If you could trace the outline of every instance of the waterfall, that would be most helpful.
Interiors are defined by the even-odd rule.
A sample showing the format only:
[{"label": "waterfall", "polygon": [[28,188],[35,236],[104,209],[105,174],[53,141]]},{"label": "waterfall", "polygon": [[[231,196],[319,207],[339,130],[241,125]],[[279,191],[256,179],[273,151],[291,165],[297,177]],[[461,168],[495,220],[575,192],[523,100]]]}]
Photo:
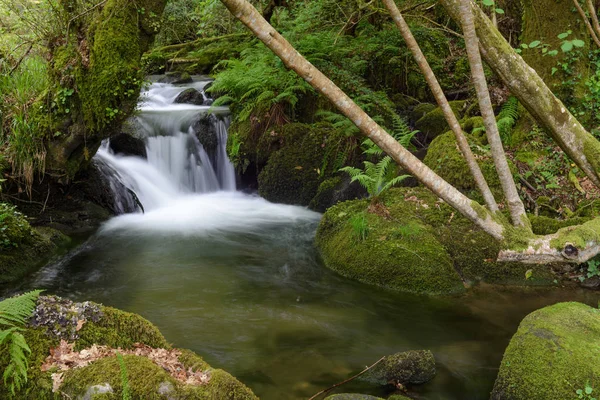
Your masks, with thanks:
[{"label": "waterfall", "polygon": [[[145,142],[147,158],[119,155],[112,152],[109,141],[105,141],[94,158],[94,162],[108,182],[115,197],[115,211],[122,213],[137,211],[146,211],[162,207],[180,197],[190,194],[208,193],[222,191],[235,191],[236,187],[234,167],[228,158],[226,149],[228,129],[230,121],[229,112],[226,107],[211,107],[212,101],[204,92],[204,88],[210,81],[205,80],[183,85],[174,85],[162,83],[153,83],[142,92],[137,114],[129,120],[128,125],[134,127],[136,136]],[[201,93],[206,105],[176,104],[175,100],[180,93],[192,87]]]}]

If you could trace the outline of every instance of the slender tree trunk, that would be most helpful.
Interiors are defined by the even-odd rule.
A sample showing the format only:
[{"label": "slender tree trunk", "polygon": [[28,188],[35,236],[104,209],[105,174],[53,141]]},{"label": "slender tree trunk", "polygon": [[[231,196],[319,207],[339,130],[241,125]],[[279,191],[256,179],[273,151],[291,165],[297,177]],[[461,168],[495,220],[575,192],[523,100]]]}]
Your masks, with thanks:
[{"label": "slender tree trunk", "polygon": [[587,0],[587,5],[589,13],[590,13],[594,28],[596,34],[599,39],[600,37],[600,25],[595,7],[592,0]]},{"label": "slender tree trunk", "polygon": [[472,78],[477,94],[481,113],[483,117],[487,136],[495,166],[506,198],[513,223],[516,226],[525,226],[527,219],[525,208],[518,194],[514,180],[507,161],[497,126],[486,80],[478,44],[478,39],[476,33],[470,4],[470,0],[462,0],[461,7],[461,20],[469,62],[471,68]]},{"label": "slender tree trunk", "polygon": [[459,191],[436,174],[401,145],[374,121],[339,88],[292,47],[260,14],[247,0],[221,0],[231,13],[246,25],[257,37],[281,59],[287,67],[293,70],[319,92],[325,96],[369,138],[433,192],[493,237],[499,240],[503,238],[504,227],[493,219],[490,213],[483,207],[466,197]]},{"label": "slender tree trunk", "polygon": [[490,210],[494,212],[498,211],[498,207],[491,191],[472,152],[462,129],[452,109],[449,104],[435,75],[411,32],[409,27],[395,4],[394,0],[383,0],[383,2],[391,14],[396,24],[413,55],[427,82],[436,100],[443,112],[446,120],[454,133],[460,150],[465,158],[476,183],[484,198],[486,204]]},{"label": "slender tree trunk", "polygon": [[[475,25],[481,52],[486,62],[503,81],[511,91],[542,126],[546,127],[554,141],[560,146],[596,186],[600,187],[600,142],[593,137],[568,110],[560,100],[556,97],[539,76],[512,48],[495,28],[482,10],[471,3]],[[439,0],[455,21],[460,21],[460,0]]]},{"label": "slender tree trunk", "polygon": [[585,25],[587,29],[590,36],[598,47],[600,47],[600,41],[593,28],[589,20],[584,11],[579,3],[579,0],[573,0],[573,2],[581,17],[581,18]]}]

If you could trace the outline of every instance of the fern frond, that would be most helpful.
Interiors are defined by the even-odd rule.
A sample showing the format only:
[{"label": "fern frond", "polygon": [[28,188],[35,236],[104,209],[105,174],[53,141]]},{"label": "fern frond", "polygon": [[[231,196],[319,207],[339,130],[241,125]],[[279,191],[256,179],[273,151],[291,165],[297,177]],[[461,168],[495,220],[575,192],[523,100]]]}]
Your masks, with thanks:
[{"label": "fern frond", "polygon": [[19,296],[6,299],[0,302],[0,317],[4,322],[1,324],[8,327],[17,326],[22,326],[31,315],[36,305],[37,300],[42,290],[35,290],[37,291],[32,291]]},{"label": "fern frond", "polygon": [[412,176],[410,175],[401,175],[394,178],[388,182],[382,187],[381,192],[383,192],[398,184],[408,178]]}]

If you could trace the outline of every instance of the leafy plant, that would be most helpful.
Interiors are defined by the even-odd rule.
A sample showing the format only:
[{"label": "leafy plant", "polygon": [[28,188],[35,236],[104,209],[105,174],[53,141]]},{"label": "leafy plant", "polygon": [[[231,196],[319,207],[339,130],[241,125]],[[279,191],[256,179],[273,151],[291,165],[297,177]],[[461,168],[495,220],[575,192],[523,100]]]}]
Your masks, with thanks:
[{"label": "leafy plant", "polygon": [[6,299],[0,302],[0,338],[0,346],[8,346],[9,363],[3,373],[3,381],[13,395],[22,388],[23,384],[27,382],[27,375],[28,363],[26,353],[32,353],[22,333],[23,328],[36,306],[36,302],[42,290],[35,290],[19,296]]},{"label": "leafy plant", "polygon": [[585,281],[583,280],[588,279],[596,276],[600,276],[600,259],[596,258],[594,258],[586,262],[587,270],[585,276],[583,276],[579,277],[580,281]]},{"label": "leafy plant", "polygon": [[116,355],[120,368],[120,372],[122,388],[122,400],[132,400],[131,390],[130,389],[127,368],[121,353],[117,351]]},{"label": "leafy plant", "polygon": [[577,389],[576,392],[578,399],[589,400],[597,400],[596,397],[592,396],[593,391],[595,390],[590,386],[589,382],[586,382],[586,385],[584,389]]},{"label": "leafy plant", "polygon": [[360,169],[348,166],[340,169],[340,170],[348,173],[351,178],[351,182],[358,181],[367,191],[370,198],[376,198],[381,194],[410,176],[411,175],[406,175],[396,176],[390,179],[388,177],[388,169],[392,161],[391,156],[386,156],[376,164],[368,161],[364,161],[365,169]]},{"label": "leafy plant", "polygon": [[365,217],[365,215],[361,213],[351,217],[350,222],[353,231],[353,235],[356,240],[360,242],[366,240],[369,232],[367,223]]},{"label": "leafy plant", "polygon": [[497,126],[503,143],[509,143],[511,138],[512,128],[514,127],[520,116],[518,108],[519,104],[518,99],[512,95],[503,105],[499,114],[497,117]]}]

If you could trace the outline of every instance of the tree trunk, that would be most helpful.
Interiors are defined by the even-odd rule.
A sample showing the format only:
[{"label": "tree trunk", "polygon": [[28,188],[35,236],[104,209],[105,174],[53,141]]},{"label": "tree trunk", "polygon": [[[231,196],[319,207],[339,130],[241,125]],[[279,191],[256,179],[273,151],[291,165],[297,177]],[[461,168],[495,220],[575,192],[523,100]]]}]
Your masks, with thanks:
[{"label": "tree trunk", "polygon": [[495,166],[506,198],[513,223],[516,226],[528,226],[526,212],[523,204],[518,194],[506,157],[498,130],[486,80],[478,44],[478,39],[476,33],[470,4],[470,0],[462,0],[460,11],[461,13],[461,21],[469,63],[471,68],[472,78],[476,91],[482,116],[483,118],[487,136]]},{"label": "tree trunk", "polygon": [[231,13],[246,25],[257,37],[281,59],[287,67],[293,70],[326,97],[368,137],[429,189],[493,237],[499,240],[503,238],[504,226],[496,221],[486,209],[468,198],[455,188],[440,177],[402,146],[361,109],[339,88],[292,47],[260,14],[247,0],[221,0]]},{"label": "tree trunk", "polygon": [[[514,51],[481,10],[471,2],[475,25],[480,44],[480,49],[484,59],[493,71],[498,74],[511,91],[542,126],[546,127],[554,141],[563,149],[596,186],[600,187],[600,142],[594,138],[568,110],[564,105],[552,92],[536,72]],[[460,0],[439,0],[455,21],[460,21]]]},{"label": "tree trunk", "polygon": [[438,104],[442,110],[445,118],[455,135],[459,147],[467,163],[477,185],[484,198],[486,204],[492,212],[498,211],[498,206],[490,189],[472,152],[462,129],[434,73],[426,59],[394,1],[395,0],[383,0],[384,4],[390,12],[408,47],[411,51],[429,86]]}]

